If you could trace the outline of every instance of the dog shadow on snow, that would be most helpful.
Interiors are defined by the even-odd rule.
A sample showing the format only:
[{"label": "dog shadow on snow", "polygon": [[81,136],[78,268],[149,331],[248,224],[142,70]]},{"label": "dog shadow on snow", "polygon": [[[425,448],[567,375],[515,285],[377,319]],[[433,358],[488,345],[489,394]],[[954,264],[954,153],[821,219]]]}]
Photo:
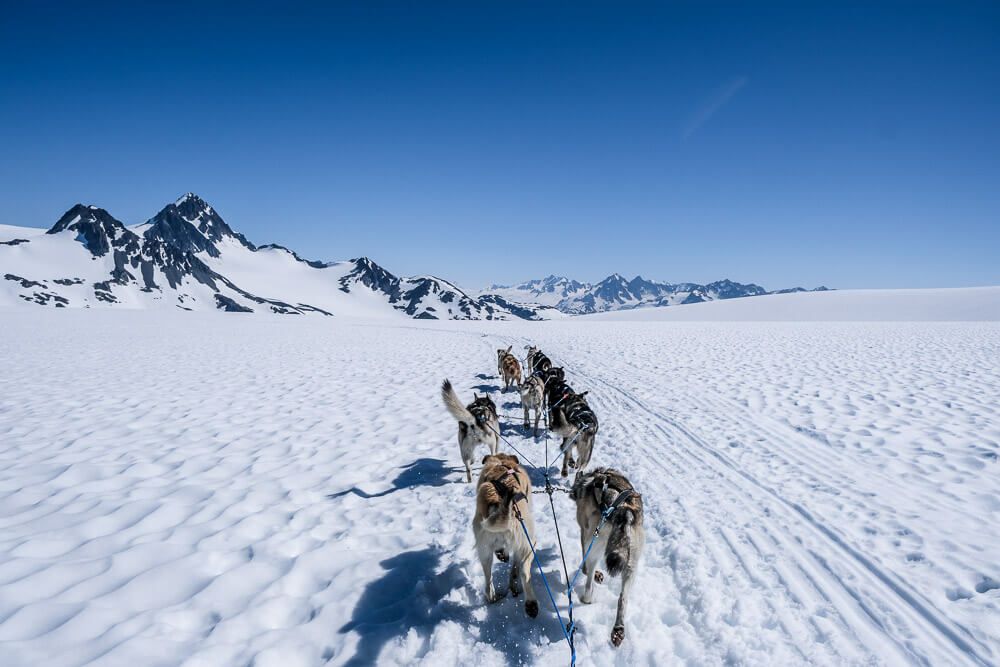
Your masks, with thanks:
[{"label": "dog shadow on snow", "polygon": [[443,459],[429,458],[420,458],[405,466],[393,481],[391,487],[383,491],[375,493],[369,493],[357,487],[353,487],[344,491],[327,495],[327,499],[334,500],[351,493],[366,499],[383,497],[400,490],[421,486],[438,487],[451,483],[448,479],[448,475],[458,472],[464,472],[464,468],[449,466]]},{"label": "dog shadow on snow", "polygon": [[[455,563],[438,572],[444,551],[439,547],[433,546],[399,554],[380,562],[383,575],[367,585],[354,608],[351,620],[338,630],[342,634],[354,631],[360,638],[354,653],[344,666],[353,667],[376,664],[382,650],[387,644],[404,639],[413,632],[422,639],[425,649],[429,648],[430,637],[439,624],[450,622],[478,636],[478,640],[491,645],[504,655],[511,667],[531,662],[533,653],[544,637],[550,643],[559,642],[563,636],[535,566],[532,579],[540,607],[537,619],[527,618],[524,612],[524,595],[487,605],[484,600],[482,575],[478,563],[470,560],[467,567],[474,575],[471,582],[463,565]],[[558,557],[554,549],[545,548],[538,553],[550,584],[560,590],[562,579],[556,568]],[[505,587],[509,573],[509,564],[494,564],[494,583]],[[485,616],[478,612],[478,607],[485,607]]]}]

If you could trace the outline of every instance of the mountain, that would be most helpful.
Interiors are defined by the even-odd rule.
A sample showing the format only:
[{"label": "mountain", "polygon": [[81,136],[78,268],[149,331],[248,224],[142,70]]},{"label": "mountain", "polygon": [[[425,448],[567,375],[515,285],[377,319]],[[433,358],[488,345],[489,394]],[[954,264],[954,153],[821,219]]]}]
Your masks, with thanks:
[{"label": "mountain", "polygon": [[79,204],[71,208],[44,235],[33,229],[0,226],[0,305],[23,303],[68,307],[182,308],[188,310],[213,310],[371,317],[409,317],[421,319],[540,319],[557,312],[543,307],[526,306],[493,296],[477,298],[447,281],[433,276],[397,277],[368,258],[329,263],[307,260],[277,243],[257,246],[228,225],[208,203],[190,192],[159,211],[144,223],[130,228],[101,208]]},{"label": "mountain", "polygon": [[[616,273],[595,284],[584,283],[564,277],[551,275],[546,278],[527,281],[513,286],[493,285],[480,294],[480,298],[502,298],[511,302],[537,304],[555,308],[563,313],[577,315],[630,309],[640,307],[679,305],[770,294],[762,287],[753,283],[745,284],[726,279],[707,284],[655,282],[638,276],[630,280]],[[778,292],[806,291],[803,287]],[[827,290],[823,287],[816,290]]]},{"label": "mountain", "polygon": [[[670,306],[769,294],[759,285],[722,280],[707,284],[657,282],[637,276],[630,280],[616,273],[593,285],[556,275],[511,286],[494,285],[483,293],[471,293],[437,276],[398,277],[366,257],[336,262],[309,261],[290,249],[274,243],[256,245],[230,226],[213,207],[192,192],[167,205],[144,223],[129,227],[100,207],[76,204],[47,231],[0,224],[0,306],[27,303],[60,307],[172,308],[289,314],[313,314],[375,318],[406,317],[421,319],[538,319],[630,309],[643,306]],[[806,291],[798,286],[778,293]]]}]

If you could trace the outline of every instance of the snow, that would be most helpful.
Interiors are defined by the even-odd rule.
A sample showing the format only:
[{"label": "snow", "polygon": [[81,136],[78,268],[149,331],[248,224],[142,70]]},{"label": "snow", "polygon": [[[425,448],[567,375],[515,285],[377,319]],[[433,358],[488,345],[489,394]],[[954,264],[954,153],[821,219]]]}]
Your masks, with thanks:
[{"label": "snow", "polygon": [[[618,582],[599,585],[593,605],[577,606],[579,665],[996,664],[1000,658],[1000,323],[603,322],[591,317],[549,322],[431,322],[268,317],[167,311],[0,309],[0,641],[3,665],[256,665],[567,664],[568,651],[536,575],[542,613],[532,621],[512,598],[486,606],[472,541],[473,487],[464,483],[452,421],[440,404],[438,384],[448,376],[463,398],[486,391],[499,403],[506,437],[533,460],[544,460],[544,443],[520,435],[516,393],[499,394],[494,349],[535,343],[569,370],[569,383],[588,394],[602,424],[593,463],[622,468],[645,498],[647,541],[620,650],[609,645]],[[557,588],[563,581],[546,496],[533,497],[544,572]],[[579,537],[571,502],[560,493],[554,498],[571,568],[578,562]]]},{"label": "snow", "polygon": [[0,224],[0,242],[9,241],[15,239],[29,239],[45,234],[46,230],[40,228],[16,226]]},{"label": "snow", "polygon": [[1000,286],[966,288],[840,290],[766,295],[657,308],[644,308],[586,315],[587,320],[622,321],[992,321],[1000,320]]},{"label": "snow", "polygon": [[206,264],[249,292],[294,304],[303,303],[317,307],[340,316],[406,318],[405,314],[390,308],[385,296],[362,286],[349,293],[341,291],[339,280],[353,269],[354,265],[348,262],[335,263],[321,269],[317,269],[295,259],[291,252],[280,248],[263,248],[253,252],[232,238],[225,238],[217,243],[221,255],[216,259],[203,252],[198,255]]}]

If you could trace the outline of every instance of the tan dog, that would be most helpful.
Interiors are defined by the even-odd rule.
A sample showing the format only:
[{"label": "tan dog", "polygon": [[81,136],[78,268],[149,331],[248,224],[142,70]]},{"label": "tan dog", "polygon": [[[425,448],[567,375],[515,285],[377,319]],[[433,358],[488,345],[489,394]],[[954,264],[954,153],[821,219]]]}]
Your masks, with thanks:
[{"label": "tan dog", "polygon": [[531,508],[531,485],[527,472],[520,466],[518,457],[507,454],[491,454],[482,459],[483,466],[477,485],[476,510],[472,525],[478,554],[484,571],[486,600],[491,603],[500,600],[504,595],[497,594],[493,587],[492,570],[494,554],[504,561],[512,557],[508,590],[516,597],[520,592],[518,582],[525,593],[525,613],[533,619],[538,613],[538,602],[531,584],[532,552],[528,539],[534,540],[534,525]]},{"label": "tan dog", "polygon": [[520,385],[522,378],[521,366],[515,355],[511,354],[512,346],[505,349],[497,349],[498,359],[498,372],[505,381],[504,391],[510,390],[511,384]]}]

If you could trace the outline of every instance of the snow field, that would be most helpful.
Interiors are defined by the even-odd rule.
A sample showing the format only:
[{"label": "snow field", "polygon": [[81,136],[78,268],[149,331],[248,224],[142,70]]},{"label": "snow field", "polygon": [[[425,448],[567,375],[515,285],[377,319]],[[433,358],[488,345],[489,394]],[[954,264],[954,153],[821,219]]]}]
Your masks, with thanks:
[{"label": "snow field", "polygon": [[[619,582],[598,585],[593,605],[576,605],[578,664],[993,664],[1000,654],[999,528],[1000,324],[731,324],[561,322],[537,323],[354,322],[194,313],[1,311],[0,425],[0,653],[10,665],[166,665],[565,664],[569,653],[536,573],[540,617],[526,619],[521,598],[486,606],[472,539],[473,485],[464,484],[453,422],[439,402],[438,387],[447,376],[465,401],[476,391],[491,393],[501,412],[504,436],[536,462],[544,459],[543,441],[522,437],[517,393],[500,394],[495,372],[495,348],[532,342],[568,369],[569,384],[587,396],[602,422],[592,465],[614,465],[627,474],[645,499],[647,541],[620,650],[608,643]],[[542,568],[559,590],[563,579],[546,495],[533,496]],[[558,493],[556,506],[571,571],[579,564],[579,537],[571,500]]]}]

